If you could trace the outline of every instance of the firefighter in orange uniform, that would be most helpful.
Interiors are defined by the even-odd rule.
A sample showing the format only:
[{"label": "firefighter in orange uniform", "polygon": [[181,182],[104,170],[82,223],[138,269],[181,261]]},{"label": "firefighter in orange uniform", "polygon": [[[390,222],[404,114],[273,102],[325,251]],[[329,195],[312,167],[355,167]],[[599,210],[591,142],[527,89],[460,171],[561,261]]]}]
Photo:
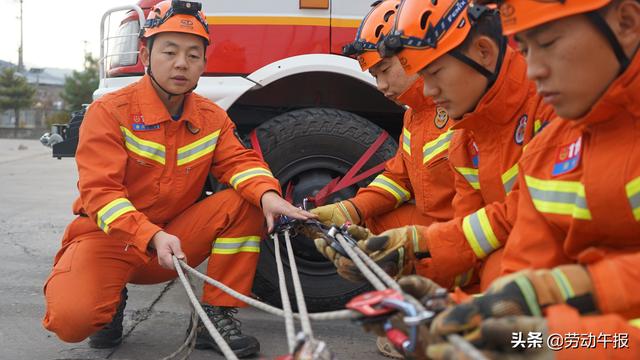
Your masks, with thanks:
[{"label": "firefighter in orange uniform", "polygon": [[[324,223],[341,225],[348,221],[353,224],[362,224],[377,234],[389,229],[413,224],[428,225],[434,222],[450,220],[453,215],[451,203],[454,195],[453,175],[447,159],[447,152],[452,134],[448,129],[451,123],[445,110],[423,95],[423,83],[417,75],[406,75],[397,57],[381,58],[375,47],[393,26],[400,0],[387,0],[375,3],[358,30],[355,41],[345,48],[345,54],[357,57],[363,71],[369,71],[376,79],[378,89],[388,98],[409,108],[405,112],[399,148],[395,156],[386,162],[384,171],[373,180],[366,188],[360,189],[356,196],[350,199],[310,210]],[[334,261],[337,255],[324,239],[316,239],[318,250]],[[341,275],[353,281],[361,280],[360,275],[342,271],[338,265]],[[406,267],[413,267],[414,263],[405,263]],[[416,263],[416,270],[420,273],[420,264]],[[392,273],[402,269],[390,269]]]},{"label": "firefighter in orange uniform", "polygon": [[452,127],[453,133],[448,155],[454,173],[456,194],[453,200],[454,220],[430,225],[393,229],[365,241],[363,245],[376,259],[394,258],[393,254],[404,253],[405,262],[411,262],[417,253],[427,253],[428,257],[420,262],[420,274],[434,280],[443,287],[462,286],[466,292],[475,292],[484,289],[499,273],[502,248],[514,223],[517,200],[517,162],[525,145],[554,116],[551,108],[542,104],[540,97],[535,94],[535,85],[526,79],[527,68],[523,57],[507,46],[506,39],[502,36],[499,16],[495,10],[463,1],[433,1],[403,0],[393,32],[380,43],[380,51],[387,55],[397,55],[408,74],[419,73],[425,82],[424,94],[434,99],[436,104],[442,106],[455,121]]},{"label": "firefighter in orange uniform", "polygon": [[[510,333],[537,331],[545,335],[558,334],[566,340],[571,334],[594,335],[598,340],[594,347],[583,345],[588,339],[580,340],[580,346],[563,346],[561,351],[552,353],[547,344],[536,353],[523,352],[524,355],[563,359],[640,359],[640,300],[636,291],[640,278],[640,154],[638,150],[640,133],[640,58],[637,54],[640,43],[640,3],[635,0],[569,0],[561,2],[535,2],[524,0],[499,1],[506,34],[515,34],[529,65],[529,77],[536,82],[539,92],[560,117],[529,145],[520,161],[519,180],[521,187],[516,222],[504,252],[502,272],[509,275],[499,279],[486,295],[441,314],[432,327],[434,334],[443,335],[458,332],[472,335],[475,342],[486,347],[489,338],[502,334],[502,354],[514,352],[508,344]],[[449,347],[448,354],[439,346],[430,348],[429,354],[445,358],[456,352]],[[505,312],[497,303],[509,303],[511,311]]]},{"label": "firefighter in orange uniform", "polygon": [[[384,171],[365,188],[360,189],[355,197],[333,204],[322,206],[312,210],[324,223],[341,225],[347,222],[364,225],[373,232],[380,233],[386,230],[414,224],[428,225],[434,222],[450,220],[453,216],[451,203],[454,195],[453,174],[447,159],[447,152],[452,134],[448,129],[451,123],[445,110],[423,95],[423,83],[417,75],[406,75],[397,57],[382,58],[375,47],[393,26],[400,0],[385,0],[373,4],[372,8],[359,27],[355,41],[345,47],[345,54],[357,58],[363,71],[369,71],[376,79],[377,87],[387,98],[407,107],[404,117],[400,145],[395,156],[386,162]],[[402,358],[385,337],[379,337],[376,344],[381,353],[389,357]],[[339,261],[337,255],[323,238],[315,239],[318,250],[335,263]],[[403,267],[414,268],[420,273],[420,261],[398,265],[397,261],[387,262],[389,272],[396,273]],[[343,271],[343,267],[337,266],[340,275],[352,281],[362,281],[361,275],[357,272]]]},{"label": "firefighter in orange uniform", "polygon": [[[235,134],[235,126],[224,111],[207,99],[192,93],[204,69],[209,34],[205,16],[200,10],[200,3],[174,0],[160,2],[152,8],[143,30],[141,56],[148,73],[138,82],[100,98],[89,107],[82,126],[76,157],[79,174],[79,198],[74,202],[73,211],[78,217],[67,227],[51,273],[45,284],[46,310],[42,325],[66,342],[79,342],[91,335],[90,346],[98,348],[114,347],[121,342],[123,313],[127,297],[126,283],[153,284],[176,278],[172,254],[195,267],[210,256],[207,271],[208,275],[245,294],[250,292],[264,229],[262,218],[266,216],[269,229],[273,226],[274,217],[280,214],[307,219],[315,216],[295,208],[280,197],[279,183],[272,175],[267,165],[251,150],[244,147]],[[206,284],[202,301],[209,317],[238,356],[247,356],[259,351],[259,343],[254,337],[242,334],[234,314],[243,303]],[[197,202],[209,173],[233,187]],[[199,326],[197,346],[218,349],[204,327]]]}]

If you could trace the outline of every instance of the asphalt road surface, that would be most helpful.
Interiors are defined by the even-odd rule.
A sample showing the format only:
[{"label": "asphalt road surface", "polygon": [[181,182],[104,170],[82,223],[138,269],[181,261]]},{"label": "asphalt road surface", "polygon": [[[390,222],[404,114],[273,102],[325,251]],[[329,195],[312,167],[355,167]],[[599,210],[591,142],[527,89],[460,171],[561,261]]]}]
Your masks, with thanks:
[{"label": "asphalt road surface", "polygon": [[[51,268],[53,257],[58,248],[66,225],[72,220],[71,205],[77,194],[77,174],[74,159],[52,159],[49,150],[35,140],[0,139],[0,239],[2,258],[0,262],[0,359],[158,359],[170,354],[183,343],[189,320],[190,307],[181,284],[172,282],[149,286],[129,286],[129,299],[125,312],[125,341],[119,347],[108,350],[96,350],[89,348],[86,341],[74,344],[62,343],[54,334],[47,331],[40,325],[44,311],[43,284]],[[376,350],[374,337],[348,321],[339,320],[330,322],[314,322],[315,337],[326,342],[339,359],[385,359]],[[240,313],[244,332],[255,336],[260,340],[262,348],[259,358],[272,358],[286,353],[287,347],[283,320],[254,309],[243,309]],[[222,357],[211,351],[195,350],[190,359],[221,359]]]}]

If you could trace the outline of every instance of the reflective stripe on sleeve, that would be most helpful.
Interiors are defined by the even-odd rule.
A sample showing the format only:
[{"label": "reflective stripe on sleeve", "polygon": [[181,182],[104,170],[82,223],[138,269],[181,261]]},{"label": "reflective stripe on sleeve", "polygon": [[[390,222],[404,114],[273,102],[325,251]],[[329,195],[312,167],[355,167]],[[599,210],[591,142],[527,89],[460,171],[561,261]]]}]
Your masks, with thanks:
[{"label": "reflective stripe on sleeve", "polygon": [[484,208],[463,218],[463,231],[466,239],[476,256],[481,260],[503,245],[498,241],[487,216],[485,208]]},{"label": "reflective stripe on sleeve", "polygon": [[104,232],[108,234],[109,230],[109,225],[112,223],[122,215],[128,212],[136,211],[135,207],[132,204],[128,199],[124,198],[117,198],[109,203],[98,211],[97,218],[97,224]]},{"label": "reflective stripe on sleeve", "polygon": [[518,172],[518,164],[516,163],[513,167],[506,171],[501,177],[504,188],[506,194],[510,193],[517,178]]},{"label": "reflective stripe on sleeve", "polygon": [[630,182],[625,186],[626,193],[632,210],[633,215],[636,221],[640,221],[640,176]]},{"label": "reflective stripe on sleeve", "polygon": [[454,168],[462,175],[465,177],[465,178],[474,189],[478,190],[480,189],[479,178],[478,173],[479,175],[478,169],[474,168],[458,167]]},{"label": "reflective stripe on sleeve", "polygon": [[468,271],[461,274],[455,277],[454,284],[455,287],[463,287],[469,284],[472,278],[474,269],[473,268]]},{"label": "reflective stripe on sleeve", "polygon": [[230,182],[233,188],[237,190],[238,186],[245,181],[258,176],[265,176],[273,178],[272,172],[267,169],[263,168],[252,168],[240,172],[231,177]]},{"label": "reflective stripe on sleeve", "polygon": [[379,175],[368,185],[370,186],[377,187],[382,189],[389,193],[396,198],[398,204],[400,204],[411,199],[411,195],[410,192],[391,179],[383,175]]}]

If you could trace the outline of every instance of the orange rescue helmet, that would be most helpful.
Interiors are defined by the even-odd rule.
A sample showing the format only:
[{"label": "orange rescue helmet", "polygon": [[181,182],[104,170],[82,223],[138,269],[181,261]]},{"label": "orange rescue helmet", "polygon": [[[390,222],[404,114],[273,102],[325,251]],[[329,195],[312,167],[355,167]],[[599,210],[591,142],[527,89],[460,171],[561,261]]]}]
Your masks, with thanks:
[{"label": "orange rescue helmet", "polygon": [[363,71],[367,70],[382,60],[377,50],[377,46],[390,31],[394,23],[398,8],[401,0],[378,0],[371,4],[372,8],[362,21],[356,35],[355,41],[344,46],[343,50],[343,54],[347,56],[356,57]]},{"label": "orange rescue helmet", "polygon": [[525,30],[533,28],[545,23],[559,19],[596,10],[609,4],[612,0],[573,0],[555,1],[508,0],[504,1],[492,1],[499,5],[500,13],[502,21],[504,35],[510,35]]},{"label": "orange rescue helmet", "polygon": [[498,0],[488,1],[480,0],[480,2],[498,4],[503,26],[503,34],[510,35],[536,27],[549,22],[576,15],[584,14],[587,18],[609,42],[620,65],[620,73],[624,72],[630,63],[629,59],[617,38],[611,28],[598,10],[610,4],[613,0],[540,0],[536,1],[526,0]]},{"label": "orange rescue helmet", "polygon": [[207,46],[209,43],[209,33],[205,15],[201,10],[202,5],[200,2],[176,0],[165,0],[156,4],[150,11],[140,35],[141,38],[147,39],[157,34],[165,32],[174,32],[192,34],[200,37],[204,39]]},{"label": "orange rescue helmet", "polygon": [[[440,57],[451,52],[464,42],[470,32],[473,25],[484,15],[497,10],[481,5],[471,5],[471,0],[444,0],[436,1],[414,0],[402,0],[394,27],[393,32],[387,36],[379,47],[380,55],[387,56],[397,54],[406,72],[410,74],[416,73]],[[487,75],[482,69],[477,69],[475,65],[468,64]],[[466,57],[463,61],[467,64]]]}]

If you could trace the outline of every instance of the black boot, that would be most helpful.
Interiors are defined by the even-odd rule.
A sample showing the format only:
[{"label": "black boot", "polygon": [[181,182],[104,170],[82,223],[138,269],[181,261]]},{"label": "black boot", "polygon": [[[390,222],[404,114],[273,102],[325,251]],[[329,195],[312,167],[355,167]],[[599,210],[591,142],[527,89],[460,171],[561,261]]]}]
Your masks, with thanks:
[{"label": "black boot", "polygon": [[[241,322],[233,317],[238,312],[237,308],[230,307],[214,306],[203,304],[203,308],[213,324],[233,351],[239,357],[246,357],[258,353],[260,349],[260,345],[258,341],[255,337],[248,335],[243,335],[240,328]],[[221,352],[219,348],[211,336],[201,320],[199,320],[197,330],[196,349],[212,349],[220,354]]]},{"label": "black boot", "polygon": [[114,347],[118,345],[122,342],[124,309],[125,309],[127,297],[127,288],[125,287],[121,293],[121,299],[111,322],[90,337],[89,344],[91,348],[101,349]]}]

